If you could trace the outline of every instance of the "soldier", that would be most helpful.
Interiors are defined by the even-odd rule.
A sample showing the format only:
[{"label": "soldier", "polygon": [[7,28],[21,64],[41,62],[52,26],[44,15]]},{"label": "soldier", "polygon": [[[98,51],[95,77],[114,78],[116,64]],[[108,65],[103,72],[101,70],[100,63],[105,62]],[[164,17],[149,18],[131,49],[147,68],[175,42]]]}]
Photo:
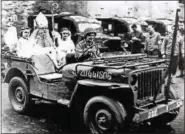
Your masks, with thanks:
[{"label": "soldier", "polygon": [[98,47],[95,43],[94,40],[96,36],[96,34],[97,34],[95,30],[91,28],[87,28],[86,30],[85,28],[84,35],[84,39],[77,44],[76,49],[76,56],[78,60],[78,61],[82,61],[91,57],[98,56],[100,52],[99,53],[99,49]]},{"label": "soldier", "polygon": [[161,53],[160,55],[160,47],[161,49],[160,42],[161,38],[160,33],[156,32],[155,31],[154,26],[150,25],[149,24],[148,29],[149,32],[146,38],[146,44],[145,49],[147,54],[149,55],[158,56],[160,57]]},{"label": "soldier", "polygon": [[[175,47],[174,54],[171,60],[173,61],[172,68],[172,78],[171,82],[174,83],[175,83],[175,76],[177,68],[178,62],[179,50],[180,46],[182,46],[183,40],[184,39],[180,38],[180,36],[177,36],[177,39]],[[162,58],[170,58],[171,52],[172,43],[173,39],[173,30],[170,32],[169,32],[168,36],[165,37],[162,44],[161,49]]]},{"label": "soldier", "polygon": [[176,76],[179,77],[184,77],[184,73],[185,63],[185,54],[184,50],[185,52],[184,45],[184,32],[185,32],[184,28],[180,28],[179,33],[180,31],[180,36],[181,40],[180,38],[181,42],[179,46],[179,65],[180,75]]},{"label": "soldier", "polygon": [[134,23],[131,27],[133,31],[131,33],[131,52],[132,54],[141,53],[142,44],[140,44],[144,41],[144,37],[142,33],[143,32],[138,31],[137,29],[137,25],[135,24]]}]

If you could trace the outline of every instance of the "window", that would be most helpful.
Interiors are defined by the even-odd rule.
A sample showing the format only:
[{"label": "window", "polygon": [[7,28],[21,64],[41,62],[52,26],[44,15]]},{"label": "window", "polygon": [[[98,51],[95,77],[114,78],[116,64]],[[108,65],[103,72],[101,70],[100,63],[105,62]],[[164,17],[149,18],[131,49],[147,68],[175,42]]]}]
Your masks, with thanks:
[{"label": "window", "polygon": [[79,30],[80,32],[84,32],[84,30],[88,28],[92,28],[97,30],[97,32],[102,32],[102,29],[100,24],[92,23],[80,23],[78,24]]}]

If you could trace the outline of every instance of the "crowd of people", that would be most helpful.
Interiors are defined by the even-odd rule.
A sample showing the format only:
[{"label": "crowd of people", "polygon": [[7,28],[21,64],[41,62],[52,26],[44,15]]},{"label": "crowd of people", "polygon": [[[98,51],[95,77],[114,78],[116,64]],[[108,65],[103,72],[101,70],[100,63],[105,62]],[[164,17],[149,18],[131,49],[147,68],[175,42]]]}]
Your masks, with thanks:
[{"label": "crowd of people", "polygon": [[[29,58],[33,55],[46,54],[50,56],[57,68],[63,66],[64,64],[78,61],[82,61],[90,57],[96,57],[100,55],[100,52],[98,47],[94,41],[96,34],[97,34],[95,30],[91,28],[87,28],[84,32],[84,38],[78,44],[74,44],[71,38],[71,31],[67,27],[63,27],[60,32],[54,31],[50,32],[48,28],[47,20],[45,20],[45,25],[36,18],[37,28],[31,33],[31,29],[26,26],[21,28],[20,37],[16,43],[12,44],[11,51],[15,53],[20,57],[25,57]],[[145,53],[152,56],[157,56],[161,58],[170,58],[173,36],[173,31],[168,31],[168,35],[162,40],[159,33],[155,31],[155,28],[151,25],[148,26],[148,33],[145,37],[142,32],[137,29],[137,25],[133,23],[132,27],[132,32],[130,33],[131,37],[130,42],[131,48],[130,50],[132,54],[141,53]],[[172,74],[174,78],[177,68],[179,64],[180,73],[178,77],[184,77],[184,30],[182,27],[178,32],[174,55],[172,59],[174,61]],[[43,18],[42,14],[39,15]],[[6,41],[8,45],[8,40]],[[40,19],[43,20],[44,18]]]},{"label": "crowd of people", "polygon": [[[142,32],[137,30],[137,25],[135,24],[132,25],[131,40],[130,38],[131,52],[132,54],[137,53],[145,53],[151,56],[153,56],[161,58],[170,58],[172,45],[174,29],[172,28],[170,32],[169,30],[166,36],[162,38],[160,34],[161,33],[159,33],[155,31],[155,27],[151,25],[148,26],[148,33],[145,37],[142,33]],[[177,77],[184,77],[184,69],[185,65],[184,52],[184,34],[185,32],[183,27],[179,27],[177,34],[175,47],[174,52],[174,54],[172,58],[173,63],[172,66],[172,83],[174,80],[175,75],[176,77],[176,73],[177,67],[179,67],[180,73]]]},{"label": "crowd of people", "polygon": [[[76,48],[74,43],[71,38],[71,33],[70,29],[66,27],[62,27],[59,32],[55,30],[51,31],[48,29],[48,25],[47,18],[41,13],[36,17],[35,21],[37,26],[33,29],[31,29],[27,26],[23,26],[20,31],[20,35],[19,39],[16,39],[17,35],[15,27],[10,27],[8,31],[6,33],[4,37],[5,37],[5,43],[9,50],[15,54],[19,57],[30,58],[34,55],[40,55],[47,54],[51,59],[57,68],[59,68],[67,63],[75,62],[78,61],[82,61],[92,56],[97,56],[99,53],[98,49],[94,42],[94,39],[96,35],[96,31],[95,30],[91,28],[87,28],[84,32],[84,39],[77,44]],[[16,40],[9,42],[12,38],[13,36]],[[88,50],[85,49],[89,46]],[[31,32],[33,30],[32,34]]]}]

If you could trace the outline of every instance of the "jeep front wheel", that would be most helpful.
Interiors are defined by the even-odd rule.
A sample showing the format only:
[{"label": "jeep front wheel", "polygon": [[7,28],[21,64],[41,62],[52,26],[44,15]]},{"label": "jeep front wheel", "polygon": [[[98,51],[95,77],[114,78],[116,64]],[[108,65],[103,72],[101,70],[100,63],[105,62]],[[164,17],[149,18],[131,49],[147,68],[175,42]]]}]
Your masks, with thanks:
[{"label": "jeep front wheel", "polygon": [[[91,132],[92,133],[102,133],[100,134],[107,133],[117,133],[120,129],[123,124],[123,119],[121,115],[120,111],[116,105],[118,105],[114,101],[108,98],[104,97],[95,97],[91,99],[90,99],[86,105],[84,111],[84,120],[85,124],[87,127]],[[123,113],[126,113],[124,110]],[[124,114],[125,116],[127,115],[125,114]]]},{"label": "jeep front wheel", "polygon": [[19,113],[25,113],[27,110],[29,106],[29,98],[27,85],[23,79],[18,77],[13,77],[15,78],[12,78],[9,84],[8,94],[10,102],[14,110]]}]

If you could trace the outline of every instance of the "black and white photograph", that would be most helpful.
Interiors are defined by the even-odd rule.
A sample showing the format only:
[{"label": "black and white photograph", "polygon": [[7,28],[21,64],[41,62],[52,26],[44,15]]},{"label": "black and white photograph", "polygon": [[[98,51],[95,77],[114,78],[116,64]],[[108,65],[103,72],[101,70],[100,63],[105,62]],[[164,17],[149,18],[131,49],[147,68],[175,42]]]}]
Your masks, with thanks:
[{"label": "black and white photograph", "polygon": [[1,99],[1,133],[14,133],[63,134],[67,133],[112,134],[126,134],[128,133],[139,134],[147,133],[152,134],[184,134],[184,106],[185,60],[184,36],[185,32],[184,7],[184,0],[164,1],[154,1],[150,0],[142,1],[98,1],[52,0],[1,0],[1,66],[1,91],[0,95]]}]

